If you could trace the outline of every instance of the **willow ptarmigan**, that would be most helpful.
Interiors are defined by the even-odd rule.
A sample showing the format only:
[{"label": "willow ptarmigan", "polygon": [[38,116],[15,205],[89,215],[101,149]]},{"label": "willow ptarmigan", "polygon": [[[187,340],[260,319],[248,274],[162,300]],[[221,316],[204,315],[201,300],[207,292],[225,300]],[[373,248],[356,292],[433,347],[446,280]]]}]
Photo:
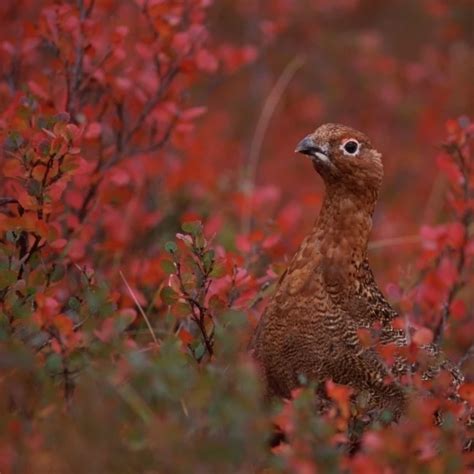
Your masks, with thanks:
[{"label": "willow ptarmigan", "polygon": [[358,336],[358,329],[368,327],[377,321],[381,323],[381,337],[395,343],[398,337],[403,345],[404,333],[393,329],[389,324],[397,315],[377,287],[367,259],[367,246],[372,224],[372,216],[381,184],[383,173],[381,154],[375,150],[366,135],[346,126],[334,124],[325,124],[299,142],[295,151],[309,156],[315,169],[323,178],[326,190],[321,211],[312,231],[305,239],[280,279],[275,293],[258,324],[251,346],[256,360],[262,371],[268,396],[290,397],[290,391],[299,385],[302,376],[307,380],[320,382],[329,379],[367,392],[374,408],[389,409],[396,419],[403,411],[405,399],[402,389],[396,382],[387,382],[388,370],[375,351],[363,345]]}]

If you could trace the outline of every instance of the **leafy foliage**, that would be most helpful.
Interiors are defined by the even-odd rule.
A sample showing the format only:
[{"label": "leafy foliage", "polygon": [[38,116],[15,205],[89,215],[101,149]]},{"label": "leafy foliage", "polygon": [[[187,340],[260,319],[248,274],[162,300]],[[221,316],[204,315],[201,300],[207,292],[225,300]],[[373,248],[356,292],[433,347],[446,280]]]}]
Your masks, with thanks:
[{"label": "leafy foliage", "polygon": [[[28,0],[0,4],[0,140],[2,145],[0,189],[0,472],[140,472],[442,472],[465,472],[473,458],[466,452],[474,390],[472,367],[474,222],[473,124],[468,120],[469,46],[468,2],[403,2],[410,15],[394,1],[243,2],[196,0],[88,0],[35,2]],[[323,388],[304,383],[291,399],[269,406],[262,401],[261,385],[245,348],[268,297],[315,213],[323,191],[308,175],[308,163],[287,156],[298,139],[320,121],[358,122],[383,147],[386,169],[384,204],[377,210],[372,258],[384,282],[390,297],[401,308],[401,325],[413,327],[405,356],[414,363],[424,364],[421,347],[434,341],[467,376],[457,393],[444,370],[430,382],[415,376],[403,380],[410,398],[409,414],[394,426],[370,421],[350,389],[328,381]],[[269,448],[275,430],[285,433],[285,443]],[[316,406],[315,389],[327,394],[324,408]],[[382,356],[393,357],[389,347]]]}]

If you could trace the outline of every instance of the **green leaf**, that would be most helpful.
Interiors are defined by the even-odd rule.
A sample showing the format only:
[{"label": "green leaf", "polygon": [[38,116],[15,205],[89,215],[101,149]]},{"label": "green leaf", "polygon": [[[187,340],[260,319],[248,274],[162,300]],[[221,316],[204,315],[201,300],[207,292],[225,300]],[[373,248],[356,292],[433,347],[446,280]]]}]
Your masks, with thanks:
[{"label": "green leaf", "polygon": [[8,320],[8,318],[6,314],[2,312],[0,312],[0,342],[4,342],[8,340],[10,334],[10,330]]},{"label": "green leaf", "polygon": [[219,278],[225,275],[226,274],[226,270],[224,264],[214,263],[212,270],[210,273],[210,276],[214,278]]},{"label": "green leaf", "polygon": [[0,272],[0,290],[4,289],[11,285],[16,281],[17,277],[17,272],[13,271],[14,270],[5,269]]},{"label": "green leaf", "polygon": [[50,372],[55,373],[59,373],[62,368],[62,359],[60,355],[55,353],[52,353],[47,357],[46,362],[46,367]]},{"label": "green leaf", "polygon": [[40,143],[39,148],[40,153],[44,156],[48,156],[50,151],[50,144],[48,141],[44,140],[44,141]]},{"label": "green leaf", "polygon": [[167,241],[165,245],[165,249],[167,252],[172,254],[176,252],[177,251],[177,247],[176,243],[172,241]]},{"label": "green leaf", "polygon": [[194,355],[197,360],[200,360],[203,356],[206,350],[205,346],[201,341],[194,350]]},{"label": "green leaf", "polygon": [[190,307],[188,303],[182,302],[177,302],[173,307],[171,310],[172,314],[176,317],[181,318],[190,315],[191,311]]},{"label": "green leaf", "polygon": [[201,250],[205,248],[207,244],[207,242],[203,234],[201,233],[200,233],[195,236],[195,247]]},{"label": "green leaf", "polygon": [[41,196],[42,188],[41,184],[40,182],[33,179],[32,179],[28,181],[27,186],[27,191],[30,196],[38,197]]},{"label": "green leaf", "polygon": [[13,151],[12,152],[17,150],[23,145],[24,141],[23,137],[17,132],[11,132],[4,142],[4,148],[9,151]]},{"label": "green leaf", "polygon": [[248,320],[247,316],[244,312],[235,310],[230,310],[226,312],[221,316],[221,322],[226,325],[228,325],[233,328],[237,328],[246,326],[248,324]]},{"label": "green leaf", "polygon": [[204,253],[204,254],[202,259],[204,264],[204,269],[207,273],[208,272],[212,269],[214,263],[214,259],[215,255],[214,250],[209,250]]},{"label": "green leaf", "polygon": [[161,267],[165,273],[169,275],[174,273],[176,272],[176,268],[173,262],[169,260],[165,259],[167,260],[162,260],[160,263]]},{"label": "green leaf", "polygon": [[53,270],[51,274],[51,281],[54,282],[60,281],[64,276],[65,274],[65,266],[61,264],[55,264]]},{"label": "green leaf", "polygon": [[11,312],[12,316],[16,319],[25,319],[31,316],[33,310],[33,306],[30,301],[21,299],[17,299],[11,308]]},{"label": "green leaf", "polygon": [[181,227],[183,231],[190,234],[195,236],[200,234],[202,231],[202,223],[199,221],[191,221],[187,222],[184,222]]},{"label": "green leaf", "polygon": [[213,314],[218,314],[225,310],[227,306],[225,301],[220,298],[216,295],[214,295],[210,298],[209,303],[209,307],[211,310]]},{"label": "green leaf", "polygon": [[61,165],[61,170],[63,173],[67,173],[76,169],[80,166],[76,157],[71,155],[66,155]]},{"label": "green leaf", "polygon": [[80,300],[76,297],[73,296],[69,298],[68,303],[68,307],[73,310],[77,312],[80,308]]},{"label": "green leaf", "polygon": [[178,300],[179,296],[171,287],[164,287],[161,292],[160,295],[163,302],[168,305],[172,305],[173,304]]},{"label": "green leaf", "polygon": [[115,310],[115,304],[109,300],[109,294],[107,289],[103,287],[94,287],[86,290],[85,295],[85,300],[90,312],[95,315],[107,316],[108,315]]},{"label": "green leaf", "polygon": [[384,409],[380,416],[381,421],[385,423],[390,423],[393,419],[393,414],[390,410]]}]

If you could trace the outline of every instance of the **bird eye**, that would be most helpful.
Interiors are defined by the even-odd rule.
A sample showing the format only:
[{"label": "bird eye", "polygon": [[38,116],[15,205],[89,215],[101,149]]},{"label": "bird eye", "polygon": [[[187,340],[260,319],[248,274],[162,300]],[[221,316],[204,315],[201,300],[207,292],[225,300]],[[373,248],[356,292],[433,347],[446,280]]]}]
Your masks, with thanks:
[{"label": "bird eye", "polygon": [[357,141],[353,140],[348,140],[343,146],[344,151],[351,155],[355,155],[359,148],[359,144]]}]

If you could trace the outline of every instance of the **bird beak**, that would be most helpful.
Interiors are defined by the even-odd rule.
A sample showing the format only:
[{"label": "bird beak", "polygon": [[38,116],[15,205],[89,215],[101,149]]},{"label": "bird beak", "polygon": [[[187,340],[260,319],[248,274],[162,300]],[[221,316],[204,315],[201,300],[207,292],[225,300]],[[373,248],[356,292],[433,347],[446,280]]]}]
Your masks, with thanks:
[{"label": "bird beak", "polygon": [[322,162],[329,162],[329,159],[324,150],[321,146],[317,145],[311,135],[308,135],[296,145],[295,152],[300,153],[311,156],[315,158],[319,158]]},{"label": "bird beak", "polygon": [[317,146],[315,144],[311,136],[307,136],[304,138],[298,143],[294,152],[310,155],[314,154],[314,152],[319,151]]}]

